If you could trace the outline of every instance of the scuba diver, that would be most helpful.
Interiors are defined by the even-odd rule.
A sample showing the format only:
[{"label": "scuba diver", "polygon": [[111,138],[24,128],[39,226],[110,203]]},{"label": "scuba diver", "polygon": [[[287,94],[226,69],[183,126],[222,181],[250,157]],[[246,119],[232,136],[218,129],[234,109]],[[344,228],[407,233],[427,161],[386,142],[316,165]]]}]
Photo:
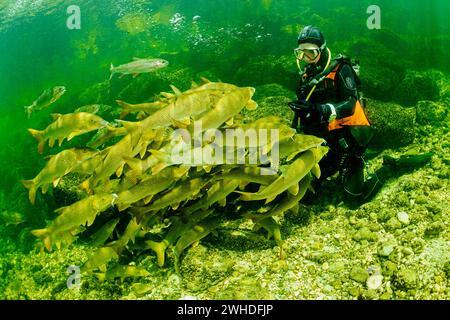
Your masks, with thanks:
[{"label": "scuba diver", "polygon": [[[289,107],[295,112],[292,127],[305,134],[313,135],[324,138],[329,149],[325,157],[320,161],[321,175],[318,184],[339,171],[339,181],[349,198],[359,201],[367,201],[375,192],[380,183],[375,174],[366,176],[365,171],[364,153],[372,135],[370,124],[364,113],[358,90],[360,83],[357,68],[353,66],[349,58],[340,54],[333,59],[322,32],[318,28],[311,26],[305,26],[298,35],[298,46],[294,51],[301,78],[297,93],[298,100],[289,103]],[[305,67],[301,68],[301,62],[307,63]]]}]

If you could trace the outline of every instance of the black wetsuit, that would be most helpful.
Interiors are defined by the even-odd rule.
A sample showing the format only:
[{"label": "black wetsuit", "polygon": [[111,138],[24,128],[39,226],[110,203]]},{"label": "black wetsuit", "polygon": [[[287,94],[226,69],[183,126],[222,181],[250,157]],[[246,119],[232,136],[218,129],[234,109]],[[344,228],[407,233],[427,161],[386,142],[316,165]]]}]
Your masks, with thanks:
[{"label": "black wetsuit", "polygon": [[[314,104],[321,111],[313,113],[298,113],[301,131],[305,134],[313,135],[324,138],[329,149],[328,153],[319,163],[321,170],[321,180],[325,179],[340,170],[340,180],[348,194],[358,196],[363,194],[364,176],[364,162],[362,157],[366,149],[365,145],[360,145],[355,139],[348,127],[328,131],[328,122],[331,111],[330,103],[336,112],[336,119],[341,119],[353,115],[358,97],[357,86],[357,80],[351,65],[347,63],[340,63],[334,79],[326,78],[318,83],[308,101]],[[313,77],[322,72],[328,59],[327,54],[323,54],[320,61],[316,64],[308,65],[304,76],[301,80],[297,92],[298,100],[306,100],[312,88],[309,84]]]}]

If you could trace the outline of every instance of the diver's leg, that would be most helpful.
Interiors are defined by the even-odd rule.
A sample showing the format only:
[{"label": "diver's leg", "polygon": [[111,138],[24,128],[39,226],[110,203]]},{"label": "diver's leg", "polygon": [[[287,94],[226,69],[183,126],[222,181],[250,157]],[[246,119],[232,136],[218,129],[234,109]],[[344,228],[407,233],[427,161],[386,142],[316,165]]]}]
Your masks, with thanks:
[{"label": "diver's leg", "polygon": [[357,148],[354,153],[348,154],[343,164],[343,167],[341,171],[341,182],[346,193],[353,198],[357,198],[360,200],[367,200],[371,197],[378,191],[381,184],[376,174],[370,175],[366,178],[364,173],[365,163],[363,156],[364,152],[364,148]]}]

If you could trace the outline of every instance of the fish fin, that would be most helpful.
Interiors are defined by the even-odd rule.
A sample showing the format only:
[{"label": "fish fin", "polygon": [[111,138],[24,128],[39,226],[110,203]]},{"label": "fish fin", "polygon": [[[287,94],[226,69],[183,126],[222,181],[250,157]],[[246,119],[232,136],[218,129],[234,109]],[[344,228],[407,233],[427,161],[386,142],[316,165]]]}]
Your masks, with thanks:
[{"label": "fish fin", "polygon": [[276,197],[277,196],[274,196],[266,198],[265,204],[272,202]]},{"label": "fish fin", "polygon": [[58,120],[62,115],[63,114],[55,113],[51,113],[51,116],[54,121]]},{"label": "fish fin", "polygon": [[177,203],[171,206],[172,210],[175,210],[173,211],[177,210],[180,205],[180,202]]},{"label": "fish fin", "polygon": [[61,180],[61,177],[54,179],[53,182],[53,187],[56,188]]},{"label": "fish fin", "polygon": [[174,169],[173,172],[173,176],[178,179],[179,179],[185,175],[186,175],[190,168],[191,167],[186,165],[182,165],[179,167]]},{"label": "fish fin", "polygon": [[120,165],[119,168],[116,169],[115,173],[117,177],[120,177],[122,175],[124,166],[124,163]]},{"label": "fish fin", "polygon": [[297,183],[288,188],[288,192],[293,195],[294,195],[294,196],[298,194],[299,190],[299,184]]},{"label": "fish fin", "polygon": [[203,168],[206,173],[209,173],[212,169],[212,165],[204,165]]},{"label": "fish fin", "polygon": [[144,204],[146,205],[151,202],[151,199],[152,201],[154,195],[150,195],[145,198],[144,199]]},{"label": "fish fin", "polygon": [[157,257],[157,262],[160,267],[162,267],[164,265],[165,259],[165,251],[167,247],[167,243],[164,241],[160,242],[156,242],[151,240],[148,240],[144,242],[148,247],[150,249],[154,251]]},{"label": "fish fin", "polygon": [[42,153],[44,149],[45,141],[42,136],[44,131],[41,131],[29,128],[28,130],[33,137],[38,141],[38,152],[41,153]]},{"label": "fish fin", "polygon": [[225,207],[226,205],[226,198],[224,198],[219,200],[218,199],[218,203],[221,207]]},{"label": "fish fin", "polygon": [[296,151],[294,152],[287,157],[286,160],[289,161],[290,161],[300,152]]},{"label": "fish fin", "polygon": [[186,129],[189,125],[191,121],[190,117],[186,117],[186,118],[179,120],[173,119],[172,117],[171,121],[173,126],[177,128],[179,128]]},{"label": "fish fin", "polygon": [[119,123],[123,125],[122,126],[126,128],[127,131],[131,131],[139,127],[139,124],[136,122],[120,120],[115,120]]},{"label": "fish fin", "polygon": [[135,78],[139,76],[139,73],[133,73],[132,77]]},{"label": "fish fin", "polygon": [[[71,132],[67,138],[67,141],[70,141],[75,137],[80,134],[80,131],[76,130],[78,131],[75,131]],[[63,141],[63,138],[62,140],[58,142],[61,143],[58,145],[62,146],[61,145]]]},{"label": "fish fin", "polygon": [[51,137],[50,139],[49,137],[49,147],[52,148],[53,147],[55,143],[55,139]]},{"label": "fish fin", "polygon": [[122,158],[125,162],[131,169],[131,171],[139,172],[140,175],[142,172],[141,160],[138,160],[138,159],[126,156],[122,156]]},{"label": "fish fin", "polygon": [[122,119],[128,115],[131,111],[130,109],[130,105],[129,104],[125,102],[120,100],[116,100],[116,102],[122,109],[122,111],[120,115],[120,119]]},{"label": "fish fin", "polygon": [[194,81],[192,81],[191,84],[191,89],[194,89],[198,87],[198,84]]},{"label": "fish fin", "polygon": [[258,106],[258,105],[254,100],[250,100],[246,103],[245,108],[248,110],[255,110]]},{"label": "fish fin", "polygon": [[81,189],[84,190],[89,193],[90,189],[90,179],[87,179],[81,183],[80,186]]},{"label": "fish fin", "polygon": [[208,79],[204,77],[199,78],[201,79],[202,83],[203,84],[210,83],[212,82]]},{"label": "fish fin", "polygon": [[166,164],[162,162],[161,162],[157,164],[152,168],[152,175],[155,175],[161,171],[168,166],[166,165],[168,164]]},{"label": "fish fin", "polygon": [[241,194],[241,197],[239,199],[243,201],[251,201],[253,193],[238,191],[239,190],[234,190],[234,192]]},{"label": "fish fin", "polygon": [[234,124],[234,118],[233,117],[231,118],[225,122],[226,125],[231,126]]},{"label": "fish fin", "polygon": [[152,156],[154,156],[157,160],[161,162],[165,162],[167,157],[167,154],[165,152],[158,150],[154,149],[150,149],[147,151],[150,151]]},{"label": "fish fin", "polygon": [[148,143],[146,143],[141,149],[139,153],[140,158],[143,159],[145,155],[147,152]]},{"label": "fish fin", "polygon": [[299,205],[297,202],[294,206],[289,209],[289,211],[295,214],[298,213],[299,209]]},{"label": "fish fin", "polygon": [[42,190],[42,194],[46,194],[49,188],[50,184],[44,184],[42,187],[41,192]]},{"label": "fish fin", "polygon": [[311,173],[318,179],[320,179],[321,173],[320,166],[316,163],[311,170]]},{"label": "fish fin", "polygon": [[163,92],[161,92],[160,95],[166,98],[171,99],[175,97],[175,95],[171,93]]},{"label": "fish fin", "polygon": [[45,248],[49,251],[53,250],[52,249],[51,241],[48,229],[35,229],[37,230],[32,230],[31,233],[35,236],[43,240]]},{"label": "fish fin", "polygon": [[182,92],[177,88],[173,85],[170,85],[171,88],[177,97],[181,96],[182,94]]},{"label": "fish fin", "polygon": [[238,184],[240,185],[238,186],[240,190],[244,190],[244,188],[250,183],[247,181],[242,181]]},{"label": "fish fin", "polygon": [[111,72],[109,80],[111,80],[114,74],[114,73],[113,71],[114,67],[112,63],[110,63],[110,74]]},{"label": "fish fin", "polygon": [[28,106],[25,106],[24,109],[27,116],[27,119],[30,119],[31,118],[32,110],[32,105]]},{"label": "fish fin", "polygon": [[106,274],[104,273],[96,273],[98,272],[94,273],[94,274],[97,278],[99,282],[104,282],[106,279]]},{"label": "fish fin", "polygon": [[36,188],[35,181],[33,180],[22,180],[22,182],[25,188],[29,189],[29,197],[30,203],[34,204],[35,202],[36,192]]}]

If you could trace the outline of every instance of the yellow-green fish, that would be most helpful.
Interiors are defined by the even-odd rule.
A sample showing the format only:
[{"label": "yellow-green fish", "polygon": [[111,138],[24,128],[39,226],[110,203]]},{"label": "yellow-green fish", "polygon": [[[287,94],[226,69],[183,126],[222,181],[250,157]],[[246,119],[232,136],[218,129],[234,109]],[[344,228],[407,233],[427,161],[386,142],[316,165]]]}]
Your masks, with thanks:
[{"label": "yellow-green fish", "polygon": [[87,149],[72,148],[70,149],[64,150],[57,154],[49,157],[49,159],[46,165],[33,180],[23,180],[22,182],[27,189],[29,189],[29,199],[32,204],[35,204],[36,191],[42,186],[42,192],[45,194],[50,184],[56,187],[63,176],[73,171],[76,166],[80,164],[85,160],[94,156],[98,152]]},{"label": "yellow-green fish", "polygon": [[195,198],[207,182],[200,178],[196,178],[182,182],[170,190],[165,194],[158,198],[148,207],[148,211],[156,211],[170,206],[173,210],[177,209],[181,202]]},{"label": "yellow-green fish", "polygon": [[146,269],[135,266],[127,265],[117,265],[109,269],[104,273],[94,273],[101,282],[105,280],[111,281],[117,278],[119,278],[122,280],[129,277],[144,277],[150,274]]},{"label": "yellow-green fish", "polygon": [[106,265],[112,260],[118,260],[119,257],[113,247],[109,246],[105,246],[100,248],[94,252],[89,259],[85,262],[81,268],[81,273],[86,273],[91,272],[97,269],[99,269],[104,272],[106,271]]},{"label": "yellow-green fish", "polygon": [[256,103],[251,98],[256,90],[251,87],[245,87],[243,88],[239,88],[233,91],[227,93],[220,98],[212,110],[210,110],[203,116],[188,127],[189,132],[193,132],[197,128],[201,128],[201,132],[211,129],[215,129],[219,127],[228,120],[236,115],[245,107],[252,109],[256,108]]},{"label": "yellow-green fish", "polygon": [[40,96],[29,106],[25,106],[24,108],[27,115],[28,119],[30,118],[32,113],[38,111],[48,108],[49,106],[55,102],[65,93],[66,89],[64,86],[57,86],[50,89],[48,89],[44,90]]},{"label": "yellow-green fish", "polygon": [[120,118],[122,119],[130,113],[135,112],[143,112],[149,115],[153,113],[166,106],[167,106],[167,103],[160,101],[152,102],[148,103],[134,104],[130,104],[120,100],[116,100],[117,104],[122,108],[122,113],[120,114]]},{"label": "yellow-green fish", "polygon": [[173,182],[182,176],[187,172],[188,168],[166,168],[157,175],[153,175],[142,181],[128,190],[123,191],[118,194],[119,198],[117,204],[119,211],[122,211],[128,208],[133,204],[143,199],[147,199],[146,202],[150,201],[153,196],[164,190],[165,190],[175,183]]},{"label": "yellow-green fish", "polygon": [[120,219],[116,218],[111,220],[107,222],[96,232],[92,235],[92,241],[90,241],[90,245],[96,247],[104,244],[111,236],[114,230]]},{"label": "yellow-green fish", "polygon": [[82,112],[78,113],[75,113],[63,115],[59,114],[52,114],[55,121],[42,131],[31,129],[27,130],[38,140],[38,152],[42,154],[46,142],[49,141],[49,146],[53,147],[56,140],[58,140],[60,146],[66,137],[68,141],[77,136],[100,128],[106,126],[108,122],[93,114]]},{"label": "yellow-green fish", "polygon": [[[276,198],[276,196],[291,188],[295,189],[298,193],[298,182],[306,176],[306,175],[323,156],[328,149],[323,147],[317,147],[319,148],[310,149],[306,151],[297,159],[285,169],[281,176],[272,183],[260,191],[255,193],[235,191],[242,194],[241,199],[245,201],[253,201],[266,199],[266,203],[270,202]],[[294,190],[293,193],[297,194]]]},{"label": "yellow-green fish", "polygon": [[217,182],[210,187],[205,195],[190,206],[186,208],[183,208],[183,213],[190,214],[200,209],[207,208],[211,205],[217,202],[223,206],[226,204],[226,197],[231,193],[238,187],[240,183],[240,179],[231,179],[229,180],[221,180]]},{"label": "yellow-green fish", "polygon": [[63,207],[54,211],[60,214],[47,228],[43,229],[33,230],[32,234],[42,239],[47,250],[51,251],[53,241],[58,241],[60,234],[69,232],[80,226],[91,226],[98,214],[104,211],[113,205],[115,200],[117,199],[117,195],[113,194],[101,194],[99,195],[94,195],[80,200],[69,206]]},{"label": "yellow-green fish", "polygon": [[0,214],[0,219],[1,223],[7,226],[12,225],[18,225],[25,222],[26,220],[24,214],[17,212],[5,211],[1,211]]}]

